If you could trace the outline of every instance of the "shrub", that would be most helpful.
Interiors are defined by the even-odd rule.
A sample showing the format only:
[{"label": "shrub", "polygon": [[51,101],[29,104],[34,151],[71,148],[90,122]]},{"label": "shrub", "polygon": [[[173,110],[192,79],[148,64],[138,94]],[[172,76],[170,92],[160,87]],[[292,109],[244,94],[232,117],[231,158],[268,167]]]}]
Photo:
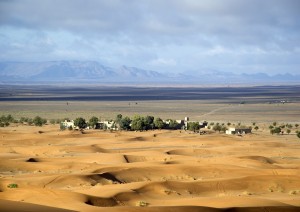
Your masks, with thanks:
[{"label": "shrub", "polygon": [[18,188],[18,184],[12,183],[10,184],[8,184],[7,187],[10,188]]},{"label": "shrub", "polygon": [[298,132],[297,135],[298,138],[300,138],[300,132]]},{"label": "shrub", "polygon": [[271,135],[272,134],[276,133],[277,134],[281,133],[281,128],[280,127],[276,127],[276,128],[270,130]]},{"label": "shrub", "polygon": [[60,123],[60,130],[65,130],[66,128],[64,124],[62,123]]},{"label": "shrub", "polygon": [[219,125],[215,125],[213,128],[214,131],[219,131],[219,133],[222,129],[223,128]]},{"label": "shrub", "polygon": [[223,126],[221,127],[221,131],[225,133],[227,129],[227,127]]},{"label": "shrub", "polygon": [[40,117],[41,116],[36,116],[33,120],[34,125],[37,126],[41,126],[47,123],[47,120]]},{"label": "shrub", "polygon": [[138,201],[136,204],[136,206],[144,207],[149,205],[150,204],[144,201]]}]

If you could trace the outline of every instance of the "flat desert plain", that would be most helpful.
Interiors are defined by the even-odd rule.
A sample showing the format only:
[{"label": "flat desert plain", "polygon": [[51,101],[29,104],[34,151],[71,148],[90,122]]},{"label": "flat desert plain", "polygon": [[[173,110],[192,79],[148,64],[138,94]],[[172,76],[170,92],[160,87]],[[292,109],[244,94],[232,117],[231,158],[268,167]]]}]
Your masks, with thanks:
[{"label": "flat desert plain", "polygon": [[0,211],[7,211],[188,211],[300,211],[300,141],[295,135],[271,135],[264,131],[242,136],[227,135],[217,133],[201,135],[179,130],[175,131],[159,130],[143,132],[130,132],[120,131],[114,132],[97,130],[73,131],[60,131],[58,125],[49,125],[38,127],[21,125],[0,128],[0,155],[1,159],[0,174]]}]

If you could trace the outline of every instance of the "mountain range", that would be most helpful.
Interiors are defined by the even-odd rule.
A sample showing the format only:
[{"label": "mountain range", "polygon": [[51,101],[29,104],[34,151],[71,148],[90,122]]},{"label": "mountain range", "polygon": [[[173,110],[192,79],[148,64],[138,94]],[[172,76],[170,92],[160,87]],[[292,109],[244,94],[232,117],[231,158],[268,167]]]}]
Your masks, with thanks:
[{"label": "mountain range", "polygon": [[229,72],[225,72],[214,70],[200,70],[196,72],[173,74],[164,74],[156,71],[146,70],[134,67],[123,66],[116,68],[106,66],[94,61],[50,61],[48,62],[0,62],[0,83],[4,84],[18,82],[30,83],[47,82],[53,83],[58,82],[81,83],[98,83],[102,84],[113,83],[120,83],[143,84],[147,83],[156,84],[162,84],[166,83],[187,85],[188,84],[233,84],[274,83],[300,83],[300,75],[282,74],[271,76],[264,73],[249,74],[245,73],[241,74],[236,74]]}]

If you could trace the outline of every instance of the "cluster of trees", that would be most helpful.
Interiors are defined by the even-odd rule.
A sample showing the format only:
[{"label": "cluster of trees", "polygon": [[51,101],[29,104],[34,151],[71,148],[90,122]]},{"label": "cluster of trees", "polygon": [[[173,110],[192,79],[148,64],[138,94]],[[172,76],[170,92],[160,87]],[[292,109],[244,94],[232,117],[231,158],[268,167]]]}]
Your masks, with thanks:
[{"label": "cluster of trees", "polygon": [[42,126],[46,124],[47,123],[47,119],[43,118],[39,116],[37,116],[33,118],[21,117],[18,122],[19,123],[25,124],[26,122],[29,125]]},{"label": "cluster of trees", "polygon": [[[294,126],[291,124],[284,124],[278,125],[277,122],[273,122],[272,125],[269,126],[270,132],[272,134],[283,134],[285,133],[290,134],[293,127],[298,128],[299,124],[295,124]],[[298,135],[298,131],[296,131],[297,136],[299,137]]]},{"label": "cluster of trees", "polygon": [[[134,116],[132,119],[126,115],[124,118],[122,114],[118,114],[115,119],[113,128],[117,128],[121,130],[127,130],[141,131],[157,129],[177,129],[181,126],[176,121],[171,119],[167,121],[168,124],[164,123],[162,119],[158,117],[156,119],[152,116],[145,116],[145,117],[138,115]],[[94,116],[90,118],[88,122],[83,118],[79,117],[74,120],[74,125],[79,128],[82,129],[86,128],[88,126],[95,128],[99,120],[98,118]]]},{"label": "cluster of trees", "polygon": [[42,118],[39,116],[34,117],[33,119],[31,118],[21,117],[20,119],[16,119],[12,116],[10,115],[4,116],[6,115],[2,115],[0,118],[0,127],[2,127],[9,126],[11,122],[12,123],[18,123],[25,124],[25,123],[29,125],[41,126],[47,123],[47,119]]},{"label": "cluster of trees", "polygon": [[11,125],[9,124],[12,123],[16,120],[10,115],[6,115],[8,116],[2,115],[0,118],[0,127],[3,127]]}]

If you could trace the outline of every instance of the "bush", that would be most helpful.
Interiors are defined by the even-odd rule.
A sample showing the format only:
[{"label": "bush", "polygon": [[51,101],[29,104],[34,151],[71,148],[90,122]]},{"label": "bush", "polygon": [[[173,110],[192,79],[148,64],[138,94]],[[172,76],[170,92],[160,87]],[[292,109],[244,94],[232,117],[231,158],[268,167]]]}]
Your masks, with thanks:
[{"label": "bush", "polygon": [[219,131],[219,133],[222,129],[223,128],[219,125],[215,125],[213,128],[214,131]]},{"label": "bush", "polygon": [[227,129],[227,127],[223,126],[221,127],[221,131],[225,133]]},{"label": "bush", "polygon": [[144,207],[149,205],[150,204],[144,201],[138,201],[136,204],[136,206]]},{"label": "bush", "polygon": [[300,132],[298,132],[297,135],[298,138],[300,138]]},{"label": "bush", "polygon": [[12,183],[10,184],[8,184],[7,187],[10,188],[18,188],[18,184]]},{"label": "bush", "polygon": [[38,116],[36,116],[33,120],[34,125],[37,126],[41,126],[47,123],[47,120],[42,118]]},{"label": "bush", "polygon": [[64,124],[62,123],[60,123],[60,130],[65,130],[66,128]]}]

